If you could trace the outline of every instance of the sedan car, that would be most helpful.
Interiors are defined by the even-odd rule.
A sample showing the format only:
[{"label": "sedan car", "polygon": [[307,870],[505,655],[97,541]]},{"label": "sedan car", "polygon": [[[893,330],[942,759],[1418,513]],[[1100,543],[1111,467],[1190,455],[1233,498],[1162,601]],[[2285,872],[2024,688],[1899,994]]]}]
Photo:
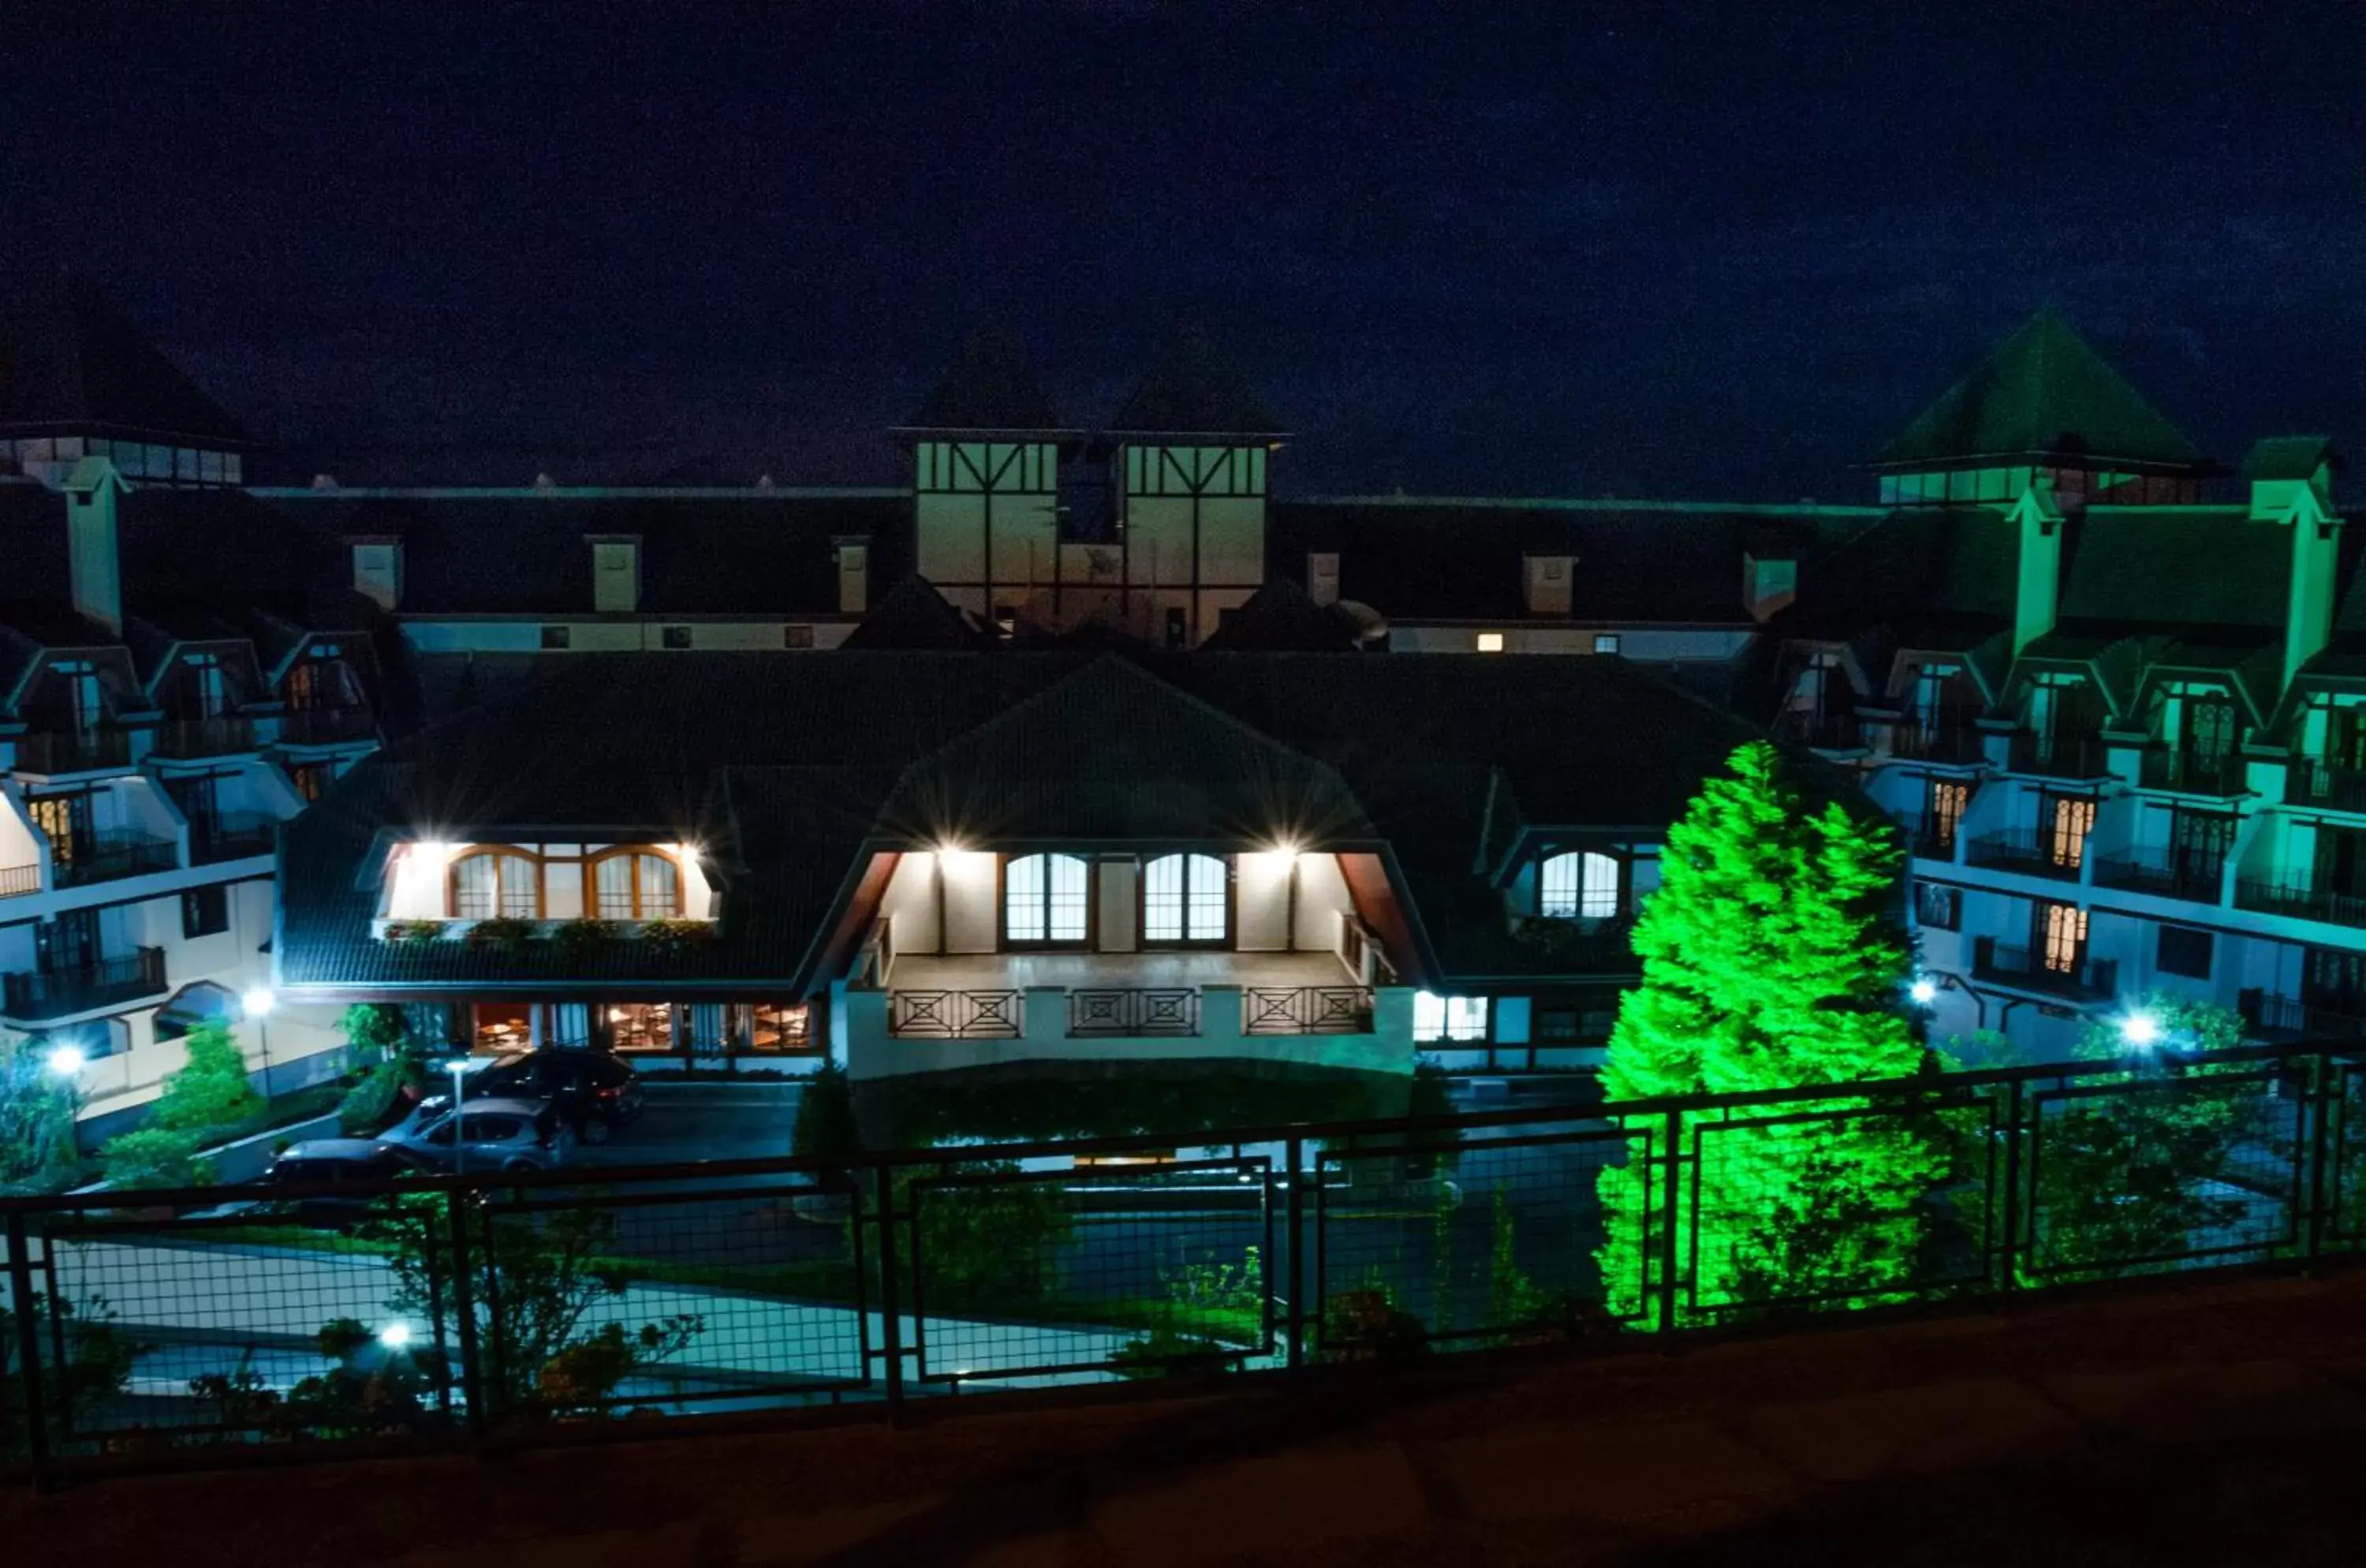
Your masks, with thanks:
[{"label": "sedan car", "polygon": [[[639,1077],[628,1064],[608,1053],[576,1049],[545,1049],[500,1056],[463,1076],[463,1093],[471,1103],[491,1097],[546,1100],[554,1102],[584,1144],[606,1144],[615,1129],[635,1121],[644,1107],[645,1095]],[[438,1095],[423,1102],[430,1108],[448,1103],[448,1095]]]},{"label": "sedan car", "polygon": [[336,1138],[299,1142],[279,1153],[262,1179],[274,1186],[331,1189],[296,1200],[297,1218],[310,1224],[342,1224],[362,1218],[393,1183],[433,1168],[410,1152],[377,1140]]},{"label": "sedan car", "polygon": [[379,1142],[440,1171],[528,1171],[552,1168],[566,1163],[575,1143],[574,1134],[553,1101],[492,1096],[468,1099],[456,1118],[448,1106],[423,1104],[409,1120],[383,1136]]}]

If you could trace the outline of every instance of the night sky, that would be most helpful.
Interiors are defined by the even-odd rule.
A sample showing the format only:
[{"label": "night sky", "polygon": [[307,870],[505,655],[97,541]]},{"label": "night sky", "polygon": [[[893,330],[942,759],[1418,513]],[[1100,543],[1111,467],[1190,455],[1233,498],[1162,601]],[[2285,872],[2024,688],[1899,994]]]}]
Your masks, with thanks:
[{"label": "night sky", "polygon": [[346,479],[611,480],[668,472],[812,483],[898,477],[880,428],[906,415],[964,330],[989,321],[1019,334],[1069,420],[1106,418],[1177,322],[1198,322],[1229,348],[1298,438],[1276,470],[1278,489],[1858,500],[1871,488],[1854,465],[2036,304],[2055,302],[2207,449],[2232,462],[2254,436],[2305,429],[2366,446],[2366,6],[1649,6],[1021,5],[643,6],[601,13],[373,1],[316,11],[237,6],[14,8],[0,39],[0,284],[66,263],[94,278],[293,467]]}]

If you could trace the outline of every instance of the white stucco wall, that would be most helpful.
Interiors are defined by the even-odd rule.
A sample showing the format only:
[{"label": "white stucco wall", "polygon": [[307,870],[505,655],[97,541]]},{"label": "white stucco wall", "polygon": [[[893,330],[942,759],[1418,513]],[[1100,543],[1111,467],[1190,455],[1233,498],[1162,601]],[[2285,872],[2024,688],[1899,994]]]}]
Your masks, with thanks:
[{"label": "white stucco wall", "polygon": [[994,852],[975,851],[939,851],[939,874],[943,883],[943,951],[953,953],[990,953],[997,949],[999,924],[997,908],[998,861]]},{"label": "white stucco wall", "polygon": [[903,853],[882,897],[881,913],[891,919],[893,938],[896,953],[933,953],[939,951],[941,937],[938,920],[937,888],[938,869],[936,854],[929,851]]},{"label": "white stucco wall", "polygon": [[1113,858],[1100,862],[1097,868],[1097,892],[1098,925],[1097,943],[1098,951],[1113,953],[1133,952],[1139,944],[1139,873],[1133,860]]},{"label": "white stucco wall", "polygon": [[1243,951],[1279,951],[1290,946],[1293,854],[1280,851],[1240,853],[1235,860],[1235,883],[1237,900],[1236,946]]},{"label": "white stucco wall", "polygon": [[1334,853],[1306,853],[1298,857],[1298,891],[1294,917],[1293,945],[1300,951],[1336,951],[1340,914],[1352,913],[1352,901]]}]

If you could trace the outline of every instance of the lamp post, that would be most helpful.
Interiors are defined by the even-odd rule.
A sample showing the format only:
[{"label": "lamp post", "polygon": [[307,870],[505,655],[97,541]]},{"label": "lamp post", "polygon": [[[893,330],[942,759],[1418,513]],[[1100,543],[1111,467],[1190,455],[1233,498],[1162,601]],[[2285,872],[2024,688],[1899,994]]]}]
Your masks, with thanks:
[{"label": "lamp post", "polygon": [[465,1161],[465,1141],[462,1135],[463,1077],[470,1068],[469,1059],[456,1056],[445,1064],[452,1082],[452,1123],[455,1175],[461,1173]]},{"label": "lamp post", "polygon": [[256,987],[246,990],[241,1000],[244,1016],[257,1023],[258,1041],[263,1061],[263,1092],[266,1101],[273,1096],[273,1066],[268,1046],[267,1019],[276,1005],[276,998],[269,987]]},{"label": "lamp post", "polygon": [[80,1047],[68,1043],[59,1045],[49,1052],[45,1059],[45,1066],[51,1074],[60,1078],[71,1080],[78,1077],[86,1063],[85,1054]]}]

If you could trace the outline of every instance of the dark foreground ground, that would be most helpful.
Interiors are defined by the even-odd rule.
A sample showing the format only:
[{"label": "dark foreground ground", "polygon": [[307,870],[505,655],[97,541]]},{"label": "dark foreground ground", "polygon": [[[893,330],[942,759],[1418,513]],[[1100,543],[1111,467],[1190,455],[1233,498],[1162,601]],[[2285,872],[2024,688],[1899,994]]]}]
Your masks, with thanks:
[{"label": "dark foreground ground", "polygon": [[1895,1568],[2366,1562],[2366,1269],[2322,1281],[2218,1280],[1976,1316],[1614,1356],[1450,1362],[1419,1374],[1328,1381],[1290,1397],[1270,1391],[1027,1413],[921,1414],[900,1433],[874,1424],[459,1458],[111,1481],[50,1495],[0,1489],[0,1560],[17,1564],[494,1564],[506,1568],[666,1568],[672,1564],[1184,1564],[1246,1561],[1313,1568],[1348,1563],[1875,1564]]}]

